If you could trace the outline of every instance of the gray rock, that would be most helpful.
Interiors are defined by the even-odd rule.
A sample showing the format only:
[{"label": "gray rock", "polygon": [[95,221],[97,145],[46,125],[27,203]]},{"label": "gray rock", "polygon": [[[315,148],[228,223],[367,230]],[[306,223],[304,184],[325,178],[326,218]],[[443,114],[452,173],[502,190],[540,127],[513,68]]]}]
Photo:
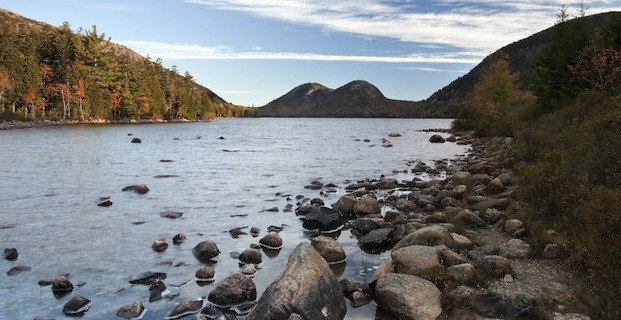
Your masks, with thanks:
[{"label": "gray rock", "polygon": [[451,197],[455,198],[456,199],[463,199],[465,196],[467,192],[467,186],[462,184],[461,184],[459,185],[458,185],[451,190]]},{"label": "gray rock", "polygon": [[351,222],[350,227],[351,229],[356,231],[364,235],[365,234],[369,233],[371,231],[379,228],[380,224],[380,223],[384,221],[382,219],[368,218],[359,218]]},{"label": "gray rock", "polygon": [[143,305],[141,301],[135,301],[118,309],[115,316],[125,319],[141,319],[144,314],[146,310]]},{"label": "gray rock", "polygon": [[215,272],[214,268],[210,267],[203,267],[196,271],[195,276],[195,280],[199,282],[211,282],[215,280]]},{"label": "gray rock", "polygon": [[560,259],[566,256],[566,250],[564,245],[560,244],[552,243],[554,244],[550,244],[546,245],[541,255],[542,259]]},{"label": "gray rock", "polygon": [[441,245],[445,245],[450,248],[454,248],[455,244],[453,239],[450,234],[447,228],[437,225],[430,226],[419,229],[408,235],[396,244],[393,249],[394,250],[412,245],[425,245],[430,246]]},{"label": "gray rock", "polygon": [[4,250],[3,257],[7,260],[12,261],[17,260],[18,256],[18,252],[16,248],[7,248]]},{"label": "gray rock", "polygon": [[209,294],[208,299],[210,302],[217,306],[226,308],[227,307],[237,306],[255,301],[257,297],[256,285],[250,278],[240,274],[232,274],[221,281]]},{"label": "gray rock", "polygon": [[260,246],[268,249],[277,250],[281,249],[283,244],[283,240],[282,239],[277,232],[270,232],[259,241]]},{"label": "gray rock", "polygon": [[393,233],[393,228],[382,228],[380,229],[373,230],[358,240],[358,246],[364,251],[368,253],[379,253],[387,250],[391,248],[394,243],[391,237]]},{"label": "gray rock", "polygon": [[181,217],[183,214],[183,212],[180,212],[171,210],[167,210],[165,211],[160,213],[160,216],[164,218],[172,219],[176,219]]},{"label": "gray rock", "polygon": [[488,280],[503,278],[505,274],[513,274],[511,263],[508,259],[500,256],[492,255],[487,255],[483,259],[476,262],[476,267],[483,279]]},{"label": "gray rock", "polygon": [[469,185],[472,175],[470,172],[464,171],[458,171],[453,174],[451,179],[457,184],[460,185]]},{"label": "gray rock", "polygon": [[122,189],[122,191],[133,191],[139,194],[147,194],[145,193],[149,192],[149,188],[146,185],[142,184],[140,185],[133,185],[127,186]]},{"label": "gray rock", "polygon": [[468,237],[455,233],[450,233],[451,237],[452,237],[456,247],[459,250],[470,250],[474,248],[474,244],[473,243]]},{"label": "gray rock", "polygon": [[168,244],[164,238],[162,238],[153,242],[151,249],[156,252],[161,252],[165,251],[168,247]]},{"label": "gray rock", "polygon": [[363,280],[351,278],[347,278],[349,279],[344,279],[338,282],[341,286],[344,296],[350,300],[350,302],[354,308],[370,303],[373,299],[373,295],[371,290],[367,284]]},{"label": "gray rock", "polygon": [[445,143],[446,141],[442,136],[438,134],[435,134],[430,137],[429,142],[434,143]]},{"label": "gray rock", "polygon": [[444,266],[451,266],[468,262],[468,260],[444,245],[438,245],[434,247]]},{"label": "gray rock", "polygon": [[346,260],[346,255],[342,247],[338,241],[332,238],[324,236],[319,236],[311,239],[311,244],[324,259],[330,264],[340,263]]},{"label": "gray rock", "polygon": [[51,288],[52,290],[55,294],[71,292],[74,288],[73,285],[69,279],[65,276],[57,276],[54,281]]},{"label": "gray rock", "polygon": [[509,219],[505,221],[504,225],[504,229],[506,233],[511,234],[522,228],[524,225],[525,224],[521,221],[516,219]]},{"label": "gray rock", "polygon": [[400,319],[410,320],[431,319],[437,319],[440,315],[442,311],[441,304],[441,292],[429,281],[416,276],[391,273],[385,275],[379,279],[375,290],[377,303],[391,313],[395,314]]},{"label": "gray rock", "polygon": [[438,275],[441,268],[439,258],[436,252],[435,248],[429,246],[413,245],[394,250],[392,251],[391,256],[397,273],[413,275],[420,277],[427,280],[434,281]]},{"label": "gray rock", "polygon": [[454,216],[451,220],[453,224],[460,223],[466,226],[476,228],[481,228],[485,226],[485,224],[481,218],[476,214],[468,209],[464,209]]},{"label": "gray rock", "polygon": [[129,281],[130,284],[144,284],[149,285],[156,282],[157,280],[161,280],[166,279],[167,276],[166,273],[155,272],[147,271],[149,272],[145,272],[132,276]]},{"label": "gray rock", "polygon": [[76,296],[66,303],[63,307],[63,312],[65,315],[74,316],[80,315],[86,312],[91,307],[92,301],[82,296]]},{"label": "gray rock", "polygon": [[455,265],[446,269],[446,276],[452,281],[460,285],[467,284],[471,284],[475,282],[476,276],[476,272],[475,268],[472,264],[468,263],[461,264]]},{"label": "gray rock", "polygon": [[381,213],[381,207],[377,199],[369,196],[365,196],[365,197],[357,201],[354,207],[354,213],[360,215],[377,214]]},{"label": "gray rock", "polygon": [[23,272],[31,271],[32,269],[31,267],[27,266],[15,266],[5,273],[9,276],[13,276]]},{"label": "gray rock", "polygon": [[312,320],[317,319],[333,319],[338,320],[344,318],[346,311],[345,301],[338,282],[336,278],[326,262],[312,246],[309,242],[302,242],[293,251],[282,274],[267,288],[255,307],[246,318],[247,320],[280,319],[287,319],[295,313],[304,315],[304,319]]},{"label": "gray rock", "polygon": [[204,263],[209,262],[216,261],[221,253],[217,246],[215,242],[211,240],[207,240],[201,242],[194,247],[192,251],[194,256],[200,261]]},{"label": "gray rock", "polygon": [[245,249],[240,255],[239,257],[239,261],[244,264],[253,264],[257,265],[262,263],[262,254],[261,250],[255,249]]},{"label": "gray rock", "polygon": [[386,260],[384,260],[375,271],[371,279],[368,284],[370,289],[374,291],[376,287],[377,283],[378,280],[385,275],[390,273],[394,273],[394,267],[392,263],[392,261]]},{"label": "gray rock", "polygon": [[185,301],[176,306],[164,319],[175,319],[183,317],[191,314],[198,313],[203,307],[205,303],[203,300],[192,300],[188,301]]},{"label": "gray rock", "polygon": [[533,250],[531,246],[522,240],[518,239],[512,239],[499,247],[499,254],[504,257],[511,259],[524,259],[529,257]]},{"label": "gray rock", "polygon": [[470,307],[482,316],[506,319],[533,319],[538,319],[534,309],[535,302],[532,297],[524,293],[514,293],[508,296],[498,293],[491,292],[489,293],[480,293],[473,296],[470,302]]},{"label": "gray rock", "polygon": [[479,202],[474,205],[473,204],[472,210],[478,211],[481,212],[485,212],[487,209],[492,208],[503,211],[506,210],[509,205],[509,200],[505,198],[500,198],[496,199],[490,199]]}]

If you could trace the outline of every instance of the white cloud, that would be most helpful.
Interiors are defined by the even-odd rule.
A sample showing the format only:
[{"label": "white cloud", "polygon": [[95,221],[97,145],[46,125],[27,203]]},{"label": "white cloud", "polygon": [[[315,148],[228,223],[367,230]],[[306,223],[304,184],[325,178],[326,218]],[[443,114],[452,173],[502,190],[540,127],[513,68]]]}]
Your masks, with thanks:
[{"label": "white cloud", "polygon": [[292,60],[315,61],[339,61],[362,62],[405,63],[455,63],[470,64],[480,62],[482,56],[479,53],[473,52],[462,54],[427,54],[396,56],[372,56],[350,55],[333,55],[310,53],[274,52],[253,51],[243,52],[233,52],[229,46],[221,46],[209,47],[190,44],[170,44],[158,42],[146,41],[119,41],[118,43],[128,47],[137,52],[143,55],[148,55],[154,58],[171,59],[240,60]]},{"label": "white cloud", "polygon": [[[407,42],[447,45],[455,48],[494,50],[553,25],[558,9],[566,0],[512,0],[508,1],[486,0],[439,0],[434,3],[434,7],[422,7],[413,1],[408,6],[398,5],[389,5],[383,0],[344,0],[338,1],[312,0],[185,0],[183,2],[204,5],[217,9],[243,12],[262,17],[290,23],[320,26],[327,32],[343,32],[367,36],[387,37]],[[607,1],[598,1],[590,4],[589,14],[621,9],[618,3]]]}]

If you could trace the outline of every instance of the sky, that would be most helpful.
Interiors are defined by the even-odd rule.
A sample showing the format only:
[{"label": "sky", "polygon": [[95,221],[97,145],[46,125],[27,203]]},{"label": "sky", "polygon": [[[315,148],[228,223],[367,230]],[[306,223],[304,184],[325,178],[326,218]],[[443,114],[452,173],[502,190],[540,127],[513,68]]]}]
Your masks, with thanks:
[{"label": "sky", "polygon": [[[337,88],[355,80],[365,80],[375,85],[389,98],[404,100],[422,100],[469,71],[488,55],[502,47],[553,26],[560,7],[566,4],[569,15],[578,15],[579,1],[551,0],[435,0],[160,0],[0,0],[0,7],[33,19],[57,26],[68,21],[73,30],[89,29],[94,25],[110,39],[152,59],[161,58],[165,67],[176,66],[182,75],[186,70],[200,83],[228,101],[238,105],[262,106],[304,83],[317,82],[331,88]],[[587,14],[621,10],[621,0],[584,1]]]}]

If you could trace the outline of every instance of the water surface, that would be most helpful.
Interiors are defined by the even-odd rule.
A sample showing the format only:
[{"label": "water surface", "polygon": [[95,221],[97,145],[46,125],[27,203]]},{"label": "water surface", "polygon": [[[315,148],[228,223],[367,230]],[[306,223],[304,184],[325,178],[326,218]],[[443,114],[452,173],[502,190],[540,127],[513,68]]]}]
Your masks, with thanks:
[{"label": "water surface", "polygon": [[[283,269],[289,254],[298,243],[307,239],[295,214],[282,211],[289,202],[295,206],[295,196],[320,197],[329,206],[345,193],[343,188],[351,181],[382,176],[411,180],[415,176],[402,172],[410,168],[407,161],[422,161],[427,163],[465,153],[465,147],[452,144],[432,144],[428,142],[430,134],[420,129],[449,127],[451,120],[439,119],[223,119],[210,123],[69,126],[0,131],[0,249],[15,247],[20,253],[18,261],[0,260],[0,319],[31,319],[40,314],[63,319],[62,306],[75,295],[83,295],[94,302],[84,319],[113,319],[117,308],[136,300],[142,300],[148,310],[144,319],[162,319],[177,303],[207,295],[219,280],[239,270],[236,261],[229,257],[230,252],[240,252],[259,239],[247,235],[233,240],[226,230],[236,227],[259,227],[264,236],[269,225],[286,225],[281,235],[285,241],[283,249],[277,255],[263,256],[263,266],[254,278],[259,296]],[[369,255],[359,250],[350,232],[344,229],[339,238],[348,256],[345,269],[336,270],[340,278],[351,277],[370,278],[374,268],[389,254]],[[217,280],[213,285],[200,286],[193,282],[179,288],[174,287],[192,279],[196,270],[203,265],[192,256],[191,248],[207,238],[215,241],[224,255],[215,266]],[[130,286],[128,279],[133,275],[148,270],[168,273],[166,283],[170,290],[181,293],[175,300],[148,303],[148,286]],[[38,280],[51,280],[59,274],[68,274],[76,287],[70,295],[57,299],[48,287],[39,287]],[[354,310],[348,303],[347,319],[376,319],[375,303]],[[324,195],[303,188],[314,180],[339,185],[338,193]],[[151,242],[164,236],[171,246],[162,254],[151,251]],[[123,186],[145,183],[151,190],[145,195],[121,191]],[[8,277],[5,272],[17,265],[29,265],[33,270]],[[167,209],[184,212],[182,219],[170,220],[159,216]],[[172,245],[172,237],[179,232],[187,234],[188,240],[180,245]],[[99,197],[109,197],[113,204],[110,208],[97,207]],[[382,148],[382,139],[388,139],[394,147]],[[129,143],[134,136],[143,139],[141,144]],[[388,134],[395,131],[403,137],[389,138]],[[278,213],[263,211],[274,207],[280,208]],[[157,175],[174,175],[159,179]]]}]

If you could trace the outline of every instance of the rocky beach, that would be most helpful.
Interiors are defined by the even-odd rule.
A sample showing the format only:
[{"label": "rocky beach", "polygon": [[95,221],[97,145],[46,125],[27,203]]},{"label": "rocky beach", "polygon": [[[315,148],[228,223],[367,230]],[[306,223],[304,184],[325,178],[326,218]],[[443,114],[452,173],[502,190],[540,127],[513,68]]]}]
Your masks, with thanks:
[{"label": "rocky beach", "polygon": [[[354,309],[375,301],[385,314],[382,319],[590,319],[579,302],[576,281],[559,263],[565,256],[565,242],[549,229],[549,243],[543,248],[533,248],[529,236],[529,227],[517,209],[519,204],[511,198],[516,185],[511,171],[503,167],[503,161],[510,153],[513,143],[511,138],[480,139],[469,133],[440,130],[439,134],[432,134],[429,143],[453,143],[471,146],[468,155],[454,159],[440,159],[432,164],[408,162],[410,172],[422,178],[398,181],[392,178],[362,179],[341,187],[314,180],[304,187],[311,192],[326,196],[341,188],[347,191],[333,203],[326,203],[329,198],[297,196],[295,206],[285,206],[283,214],[295,214],[301,219],[307,241],[300,242],[290,255],[283,271],[260,297],[252,277],[261,274],[262,260],[283,246],[282,227],[272,226],[266,230],[238,228],[229,230],[232,237],[248,234],[261,235],[250,247],[234,255],[221,254],[217,243],[209,240],[198,243],[192,249],[193,256],[206,266],[197,271],[193,281],[215,285],[209,296],[183,302],[166,284],[167,273],[149,272],[136,275],[129,281],[133,285],[143,286],[149,302],[165,299],[176,303],[165,318],[170,319],[192,316],[196,319],[344,319],[349,303]],[[356,253],[346,254],[338,240],[342,230],[348,230],[357,239],[359,250],[374,254],[390,251],[390,257],[370,272],[358,276],[339,279],[334,272]],[[64,296],[86,283],[71,283],[71,275],[60,275],[54,279],[39,281],[42,288],[49,286],[55,295]],[[129,301],[115,312],[117,317],[128,319],[139,319],[148,314],[143,301]],[[86,315],[92,303],[89,298],[78,295],[62,306],[66,315]],[[214,267],[222,259],[237,259],[241,267],[239,272],[215,282]],[[16,260],[24,248],[6,248],[4,259]],[[164,238],[153,242],[152,251],[163,252],[170,246]],[[132,185],[123,189],[140,194],[150,192],[145,185]],[[10,277],[29,270],[30,266],[19,265],[6,272]],[[161,216],[172,220],[181,217],[181,212],[165,211]],[[174,245],[182,244],[187,237],[181,233],[173,238]],[[399,133],[390,133],[389,138],[399,139]],[[36,319],[51,319],[42,315]],[[110,200],[102,199],[101,206]]]}]

